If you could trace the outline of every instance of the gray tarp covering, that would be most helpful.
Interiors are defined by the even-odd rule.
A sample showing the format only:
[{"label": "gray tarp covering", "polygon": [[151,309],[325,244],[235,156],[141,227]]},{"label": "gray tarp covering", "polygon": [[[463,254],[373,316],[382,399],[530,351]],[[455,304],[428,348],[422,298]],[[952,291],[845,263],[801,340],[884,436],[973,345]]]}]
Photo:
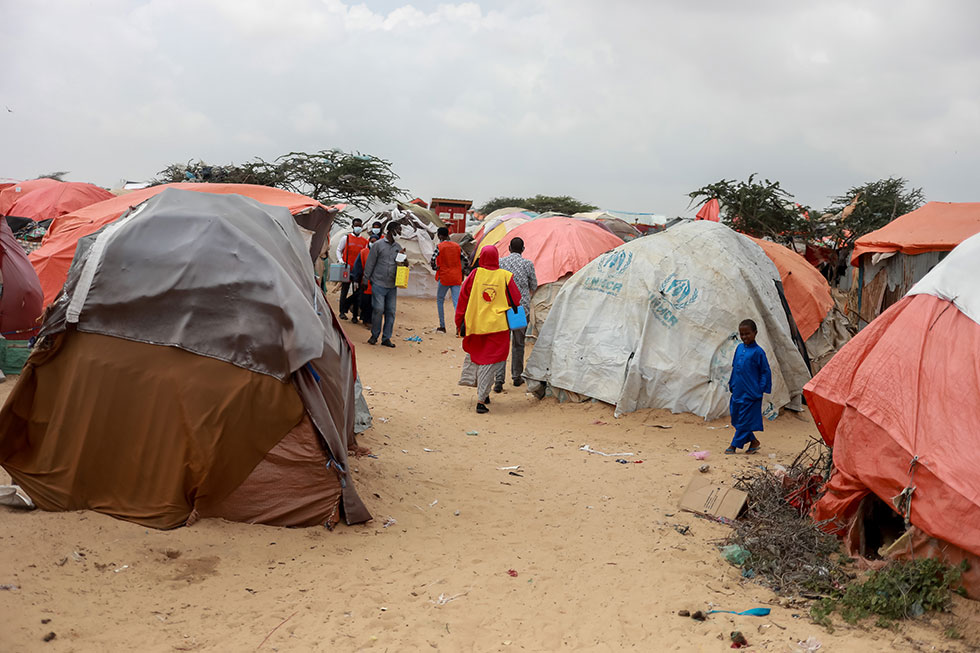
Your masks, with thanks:
[{"label": "gray tarp covering", "polygon": [[342,479],[345,516],[349,524],[370,519],[348,476],[347,451],[355,427],[353,352],[314,279],[313,264],[298,226],[286,208],[268,206],[239,195],[216,195],[168,188],[97,232],[80,240],[63,292],[44,321],[41,337],[59,333],[73,323],[78,330],[147,343],[177,347],[285,381],[292,380]]},{"label": "gray tarp covering", "polygon": [[355,386],[354,390],[355,402],[354,434],[359,434],[372,427],[373,419],[370,410],[363,393],[363,388],[359,374],[355,381]]},{"label": "gray tarp covering", "polygon": [[167,189],[92,235],[81,239],[62,295],[51,308],[59,318],[46,321],[44,334],[63,329],[65,322],[76,322],[79,330],[156,344],[176,346],[284,380],[306,363],[321,356],[327,329],[316,316],[322,308],[310,258],[297,224],[286,208],[268,206],[239,195],[226,196]]},{"label": "gray tarp covering", "polygon": [[680,224],[658,234],[634,240],[595,259],[566,281],[556,298],[525,368],[530,390],[541,393],[543,385],[616,404],[618,414],[645,408],[665,408],[677,412],[689,412],[712,419],[728,414],[728,384],[740,320],[753,319],[759,327],[758,341],[767,353],[773,373],[773,392],[764,398],[764,414],[773,419],[782,406],[799,407],[802,388],[809,377],[804,360],[791,339],[790,328],[776,285],[780,278],[777,268],[758,245],[721,224],[703,221]]}]

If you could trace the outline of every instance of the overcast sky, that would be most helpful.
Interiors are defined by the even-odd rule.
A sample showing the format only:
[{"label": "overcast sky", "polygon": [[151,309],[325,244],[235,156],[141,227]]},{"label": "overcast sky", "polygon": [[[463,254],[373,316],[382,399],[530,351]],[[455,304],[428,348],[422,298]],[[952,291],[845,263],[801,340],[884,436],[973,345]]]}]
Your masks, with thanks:
[{"label": "overcast sky", "polygon": [[682,214],[688,205],[686,193],[706,183],[756,173],[782,182],[800,201],[821,208],[849,186],[891,175],[906,176],[932,200],[980,202],[980,2],[882,0],[877,2],[521,0],[459,3],[315,0],[0,1],[0,177],[27,178],[55,170],[70,170],[69,179],[116,187],[122,179],[145,180],[172,162],[200,159],[217,164],[335,147],[387,157],[411,194],[484,200],[501,195],[566,194],[613,210]]}]

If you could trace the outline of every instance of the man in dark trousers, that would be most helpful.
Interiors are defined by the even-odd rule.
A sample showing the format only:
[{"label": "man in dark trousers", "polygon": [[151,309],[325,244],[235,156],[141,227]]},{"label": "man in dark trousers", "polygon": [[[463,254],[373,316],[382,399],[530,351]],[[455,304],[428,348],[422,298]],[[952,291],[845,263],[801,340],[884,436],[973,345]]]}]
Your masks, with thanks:
[{"label": "man in dark trousers", "polygon": [[[510,254],[499,261],[500,269],[506,270],[512,273],[514,282],[521,293],[521,303],[526,313],[529,313],[530,300],[538,285],[533,261],[523,258],[525,243],[520,237],[514,237],[509,244]],[[523,378],[526,328],[511,330],[511,371],[514,386],[521,386],[524,382]],[[494,392],[502,393],[505,371],[502,367],[498,372]]]},{"label": "man in dark trousers", "polygon": [[[338,262],[347,266],[351,270],[361,250],[368,246],[368,240],[361,235],[363,222],[360,218],[353,218],[352,223],[352,232],[341,237],[338,243],[336,251]],[[359,309],[357,296],[348,296],[351,286],[351,281],[341,283],[339,309],[340,319],[347,320],[347,311],[351,310],[353,322],[357,324]]]},{"label": "man in dark trousers", "polygon": [[[395,240],[395,236],[400,230],[400,225],[394,220],[387,225],[385,238],[379,240],[371,246],[364,269],[364,278],[372,284],[372,334],[367,344],[376,345],[379,337],[383,335],[382,346],[394,348],[396,346],[391,342],[396,310],[397,290],[395,283],[397,262],[396,257],[404,250]],[[382,320],[384,328],[382,333]]]}]

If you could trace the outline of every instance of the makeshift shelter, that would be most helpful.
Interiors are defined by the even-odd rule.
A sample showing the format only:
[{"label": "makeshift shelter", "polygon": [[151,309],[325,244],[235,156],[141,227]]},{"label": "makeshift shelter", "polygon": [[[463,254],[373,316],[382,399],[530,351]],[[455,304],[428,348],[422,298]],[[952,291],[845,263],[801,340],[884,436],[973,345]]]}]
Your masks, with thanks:
[{"label": "makeshift shelter", "polygon": [[53,219],[89,205],[116,197],[110,192],[92,184],[76,182],[59,182],[34,190],[19,197],[7,211],[6,220],[23,248],[28,254],[38,248],[50,224]]},{"label": "makeshift shelter", "polygon": [[179,183],[155,186],[139,190],[82,208],[54,219],[41,246],[28,257],[37,272],[44,294],[45,306],[50,305],[62,290],[79,239],[96,231],[117,219],[130,208],[170,188],[214,194],[239,194],[266,204],[288,208],[302,232],[312,260],[316,258],[324,247],[332,218],[327,208],[311,198],[271,187],[242,184]]},{"label": "makeshift shelter", "polygon": [[346,459],[355,417],[353,350],[315,282],[308,246],[290,211],[235,195],[219,195],[168,188],[81,241],[63,292],[47,314],[37,347],[0,415],[0,463],[40,509],[56,511],[90,509],[154,528],[172,528],[207,516],[284,526],[333,525],[343,515],[350,524],[371,518],[355,490]]},{"label": "makeshift shelter", "polygon": [[485,220],[482,227],[473,236],[475,242],[477,243],[475,251],[479,252],[484,246],[495,245],[512,230],[532,219],[527,213],[521,212],[517,212],[500,216],[496,218]]},{"label": "makeshift shelter", "polygon": [[519,213],[531,214],[532,212],[521,207],[503,207],[505,208],[498,209],[484,216],[483,221],[484,225],[488,224],[491,221],[499,218],[503,216]]},{"label": "makeshift shelter", "polygon": [[[805,386],[805,396],[822,437],[833,448],[834,472],[814,510],[816,520],[837,519],[852,554],[867,557],[942,557],[955,564],[965,558],[973,564],[965,585],[974,598],[980,598],[980,430],[980,285],[980,233],[965,240],[903,297],[859,333]],[[877,512],[878,520],[868,519]]]},{"label": "makeshift shelter", "polygon": [[464,232],[462,233],[455,233],[450,235],[450,239],[460,245],[462,250],[469,260],[473,260],[473,256],[476,244],[471,234]]},{"label": "makeshift shelter", "polygon": [[[37,333],[43,308],[43,296],[39,279],[24,250],[5,221],[0,221],[0,301],[0,336],[7,340],[28,340]],[[8,367],[9,372],[17,371]]]},{"label": "makeshift shelter", "polygon": [[642,235],[638,229],[628,222],[606,211],[595,211],[593,212],[576,213],[571,217],[595,220],[607,228],[614,234],[619,237],[626,243]]},{"label": "makeshift shelter", "polygon": [[425,224],[434,226],[436,229],[447,226],[445,222],[432,210],[428,208],[412,202],[407,203],[398,201],[400,202],[396,202],[398,208],[402,211],[406,211],[413,214]]},{"label": "makeshift shelter", "polygon": [[538,289],[530,298],[529,335],[533,340],[543,324],[562,285],[569,277],[598,256],[623,244],[621,239],[588,221],[566,217],[539,218],[520,225],[513,229],[496,245],[501,257],[508,255],[510,242],[517,237],[523,238],[525,245],[523,256],[534,263]]},{"label": "makeshift shelter", "polygon": [[0,190],[0,216],[6,216],[9,210],[18,200],[35,191],[59,185],[65,183],[54,179],[46,178],[16,182],[9,185]]},{"label": "makeshift shelter", "polygon": [[78,209],[115,197],[111,192],[89,183],[73,182],[62,182],[44,187],[22,195],[14,202],[5,214],[9,218],[22,218],[37,222],[49,221]]},{"label": "makeshift shelter", "polygon": [[857,311],[859,316],[859,326],[863,326],[899,300],[955,247],[969,237],[980,232],[980,202],[970,203],[929,202],[917,209],[900,217],[881,228],[865,235],[856,240],[850,263],[858,269]]},{"label": "makeshift shelter", "polygon": [[808,358],[811,364],[811,372],[816,373],[850,338],[846,317],[836,308],[829,284],[822,274],[801,255],[779,244],[746,236],[759,245],[774,264],[779,272],[786,300],[800,334],[805,343]]},{"label": "makeshift shelter", "polygon": [[802,389],[809,376],[803,357],[792,340],[790,319],[782,303],[780,274],[758,245],[717,222],[684,222],[662,232],[629,242],[595,259],[572,276],[558,294],[525,368],[530,390],[541,396],[549,390],[561,398],[571,394],[615,404],[617,415],[645,408],[663,408],[713,419],[728,414],[728,384],[739,322],[751,317],[759,327],[758,342],[766,350],[772,370],[773,392],[763,399],[764,416],[773,420],[783,406],[799,410]]}]

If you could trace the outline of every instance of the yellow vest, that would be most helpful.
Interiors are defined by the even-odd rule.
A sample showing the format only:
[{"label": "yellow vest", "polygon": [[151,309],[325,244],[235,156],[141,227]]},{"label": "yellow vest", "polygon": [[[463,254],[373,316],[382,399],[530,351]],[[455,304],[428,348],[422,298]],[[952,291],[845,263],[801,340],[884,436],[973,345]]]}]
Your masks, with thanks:
[{"label": "yellow vest", "polygon": [[512,273],[503,269],[493,270],[488,270],[481,268],[476,271],[465,314],[466,335],[471,335],[495,333],[509,330],[505,313],[510,307],[507,297],[507,286],[511,280]]}]

